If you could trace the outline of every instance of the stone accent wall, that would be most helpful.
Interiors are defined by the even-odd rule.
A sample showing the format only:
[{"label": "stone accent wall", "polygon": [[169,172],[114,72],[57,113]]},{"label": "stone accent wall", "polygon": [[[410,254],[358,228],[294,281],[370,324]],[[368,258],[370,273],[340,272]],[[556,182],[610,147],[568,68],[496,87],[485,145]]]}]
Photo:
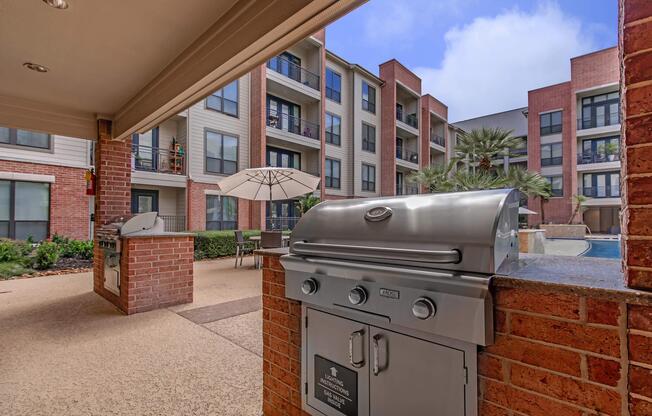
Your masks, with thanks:
[{"label": "stone accent wall", "polygon": [[622,214],[623,248],[623,258],[627,283],[631,287],[652,290],[652,245],[650,241],[652,233],[652,2],[644,0],[621,0],[619,41],[621,52],[621,73],[622,127],[622,149],[623,159],[621,176],[623,181],[622,192],[623,205]]},{"label": "stone accent wall", "polygon": [[84,175],[86,169],[79,168],[49,165],[45,164],[20,162],[3,160],[0,166],[0,171],[16,173],[51,175],[55,177],[55,182],[50,184],[50,213],[49,236],[56,234],[62,235],[74,239],[85,240],[89,239],[89,224],[90,220],[89,197],[85,193],[86,184]]},{"label": "stone accent wall", "polygon": [[539,228],[545,230],[545,238],[562,238],[583,239],[585,238],[586,230],[586,226],[582,225],[566,224],[542,224]]},{"label": "stone accent wall", "polygon": [[505,415],[509,414],[579,416],[592,414],[623,415],[642,416],[652,407],[652,307],[634,305],[593,297],[557,292],[547,292],[501,287],[495,293],[496,342],[482,351],[479,356],[480,409],[482,415]]},{"label": "stone accent wall", "polygon": [[[499,283],[494,287],[496,343],[480,350],[478,361],[479,375],[479,415],[484,416],[570,416],[611,415],[650,416],[652,409],[652,306],[628,303],[606,292],[585,290],[579,294],[566,287],[552,288],[532,283],[532,288],[506,287]],[[285,274],[277,256],[265,256],[263,262],[263,412],[264,416],[307,415],[301,409],[301,315],[301,303],[285,298]]]}]

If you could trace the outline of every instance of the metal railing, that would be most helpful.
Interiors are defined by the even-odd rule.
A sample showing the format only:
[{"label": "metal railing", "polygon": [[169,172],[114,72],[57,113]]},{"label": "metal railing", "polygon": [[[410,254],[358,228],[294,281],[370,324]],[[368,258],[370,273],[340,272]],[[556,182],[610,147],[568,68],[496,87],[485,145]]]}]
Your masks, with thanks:
[{"label": "metal railing", "polygon": [[186,160],[184,152],[175,151],[154,147],[132,144],[132,155],[133,159],[132,168],[138,171],[143,171],[183,175],[185,174],[185,162]]},{"label": "metal railing", "polygon": [[542,158],[541,161],[541,166],[551,166],[562,165],[563,161],[563,157],[559,156],[560,157]]},{"label": "metal railing", "polygon": [[396,116],[397,120],[401,121],[410,126],[414,128],[418,128],[418,118],[416,114],[415,113],[411,114],[407,114],[397,109],[396,114]]},{"label": "metal railing", "polygon": [[607,115],[608,117],[602,116],[604,117],[587,118],[579,117],[577,120],[577,129],[579,130],[607,126],[620,124],[621,122],[620,111],[616,112],[611,112]]},{"label": "metal railing", "polygon": [[266,217],[266,229],[271,230],[292,230],[300,219],[300,217]]},{"label": "metal railing", "polygon": [[611,198],[620,197],[620,185],[612,185],[610,186],[602,186],[582,187],[582,194],[585,196],[595,198]]},{"label": "metal railing", "polygon": [[445,147],[445,138],[436,134],[431,134],[430,139],[431,142],[440,146]]},{"label": "metal railing", "polygon": [[528,149],[526,148],[516,148],[512,149],[509,149],[509,151],[513,157],[524,156],[528,154]]},{"label": "metal railing", "polygon": [[396,157],[399,159],[413,163],[417,164],[419,160],[417,152],[396,146]]},{"label": "metal railing", "polygon": [[186,231],[186,216],[168,215],[158,215],[164,222],[164,230],[167,232],[179,232]]},{"label": "metal railing", "polygon": [[281,56],[275,56],[267,61],[267,68],[268,68],[289,78],[295,81],[314,89],[318,91],[320,90],[320,76],[309,71]]},{"label": "metal railing", "polygon": [[319,124],[315,123],[284,113],[274,110],[267,109],[267,115],[266,120],[267,126],[275,128],[309,138],[319,140]]},{"label": "metal railing", "polygon": [[406,194],[409,195],[415,195],[419,193],[419,188],[418,186],[408,185],[406,187]]},{"label": "metal railing", "polygon": [[609,154],[593,152],[585,152],[577,155],[577,163],[581,165],[582,164],[602,163],[616,161],[620,161],[620,153],[614,154]]}]

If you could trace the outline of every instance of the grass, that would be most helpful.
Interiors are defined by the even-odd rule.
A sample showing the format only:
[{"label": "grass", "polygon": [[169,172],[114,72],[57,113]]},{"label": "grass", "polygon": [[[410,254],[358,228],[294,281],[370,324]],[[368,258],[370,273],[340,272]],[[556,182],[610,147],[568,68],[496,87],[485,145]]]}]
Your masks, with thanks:
[{"label": "grass", "polygon": [[22,275],[27,273],[31,273],[34,271],[31,269],[26,267],[18,262],[4,262],[0,264],[0,280],[8,280],[13,278],[13,277]]}]

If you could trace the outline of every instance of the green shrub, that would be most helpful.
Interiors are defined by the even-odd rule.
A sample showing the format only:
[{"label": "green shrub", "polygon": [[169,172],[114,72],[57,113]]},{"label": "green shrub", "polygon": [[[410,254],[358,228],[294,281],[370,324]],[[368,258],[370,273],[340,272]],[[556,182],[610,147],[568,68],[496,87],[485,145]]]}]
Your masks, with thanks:
[{"label": "green shrub", "polygon": [[65,258],[73,258],[84,259],[89,260],[93,258],[93,241],[91,240],[86,241],[80,240],[70,240],[58,244],[61,250],[61,256]]},{"label": "green shrub", "polygon": [[5,239],[0,239],[0,262],[10,262],[23,261],[32,251],[32,247],[29,243],[22,241],[11,240]]},{"label": "green shrub", "polygon": [[22,264],[18,262],[0,262],[0,280],[4,280],[9,279],[15,276],[19,276],[27,273],[31,273],[33,271]]},{"label": "green shrub", "polygon": [[[197,232],[194,241],[194,256],[196,260],[224,257],[225,256],[233,256],[236,252],[236,248],[234,231],[230,230],[222,231],[203,231]],[[260,230],[244,230],[243,234],[246,239],[251,236],[255,236],[260,235]],[[290,233],[286,231],[285,233]]]},{"label": "green shrub", "polygon": [[60,249],[59,245],[53,242],[47,242],[47,241],[40,244],[36,250],[34,258],[34,267],[38,269],[45,269],[49,268],[55,264],[58,260],[60,255]]}]

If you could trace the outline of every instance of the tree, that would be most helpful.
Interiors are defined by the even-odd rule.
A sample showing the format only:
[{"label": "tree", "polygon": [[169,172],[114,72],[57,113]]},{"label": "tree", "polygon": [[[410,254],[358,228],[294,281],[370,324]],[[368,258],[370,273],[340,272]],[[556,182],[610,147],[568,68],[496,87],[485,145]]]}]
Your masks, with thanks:
[{"label": "tree", "polygon": [[407,177],[407,181],[410,183],[415,183],[427,187],[430,193],[449,192],[454,191],[454,186],[450,179],[450,173],[455,165],[452,162],[444,165],[438,165],[426,167],[421,170],[414,173]]},{"label": "tree", "polygon": [[580,194],[576,194],[574,195],[573,196],[573,201],[575,205],[575,208],[570,218],[569,219],[568,224],[571,224],[573,220],[578,213],[580,214],[580,224],[583,224],[583,219],[581,214],[583,210],[583,204],[589,199],[585,196]]},{"label": "tree", "polygon": [[311,193],[305,195],[299,200],[297,202],[298,207],[302,215],[309,211],[313,207],[319,203],[320,203],[320,199]]},{"label": "tree", "polygon": [[487,173],[492,170],[492,161],[500,157],[509,156],[515,156],[510,153],[510,149],[517,148],[520,144],[521,139],[512,136],[512,130],[507,130],[500,128],[484,128],[478,129],[474,129],[470,132],[462,134],[458,139],[455,151],[458,155],[457,160],[469,163],[474,174],[477,166],[481,172]]},{"label": "tree", "polygon": [[551,188],[550,183],[546,179],[536,172],[529,171],[521,168],[511,167],[505,177],[505,182],[507,186],[517,189],[523,194],[528,197],[548,199],[551,195]]}]

